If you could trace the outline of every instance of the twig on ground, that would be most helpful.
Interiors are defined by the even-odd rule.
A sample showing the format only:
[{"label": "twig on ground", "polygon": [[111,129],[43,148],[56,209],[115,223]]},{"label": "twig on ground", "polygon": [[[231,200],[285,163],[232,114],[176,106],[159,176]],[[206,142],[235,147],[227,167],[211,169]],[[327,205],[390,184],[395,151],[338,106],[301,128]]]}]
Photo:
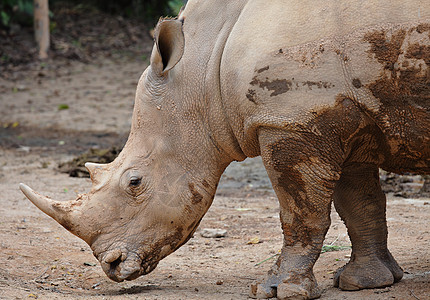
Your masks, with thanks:
[{"label": "twig on ground", "polygon": [[263,260],[263,261],[260,262],[255,264],[254,266],[258,266],[265,262],[274,258],[280,255],[280,251],[279,249],[278,253],[275,254],[268,258]]},{"label": "twig on ground", "polygon": [[413,291],[414,290],[410,290],[411,295],[416,299],[419,300],[421,299],[415,295]]}]

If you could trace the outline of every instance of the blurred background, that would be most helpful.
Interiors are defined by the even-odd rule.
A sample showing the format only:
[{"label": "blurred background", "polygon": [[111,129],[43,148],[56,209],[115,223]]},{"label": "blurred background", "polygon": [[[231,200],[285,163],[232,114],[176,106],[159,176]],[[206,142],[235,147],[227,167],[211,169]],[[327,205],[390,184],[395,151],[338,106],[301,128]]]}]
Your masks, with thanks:
[{"label": "blurred background", "polygon": [[[97,55],[112,55],[112,52],[124,50],[133,51],[133,46],[140,46],[150,39],[151,30],[161,16],[176,16],[187,0],[128,0],[122,1],[106,0],[91,0],[87,1],[77,0],[49,0],[49,33],[50,37],[49,54],[51,58],[61,57],[86,61]],[[0,68],[7,69],[30,62],[38,57],[37,46],[34,36],[34,5],[39,1],[27,0],[0,0]]]},{"label": "blurred background", "polygon": [[[248,296],[248,284],[258,278],[262,278],[278,254],[282,244],[278,212],[278,203],[260,158],[249,158],[242,162],[233,162],[222,176],[213,205],[201,223],[201,227],[227,230],[227,237],[209,240],[197,234],[189,243],[160,264],[158,271],[137,281],[118,284],[108,281],[88,247],[34,207],[19,191],[18,184],[22,182],[50,197],[60,200],[73,199],[91,189],[92,184],[84,165],[87,161],[105,163],[112,161],[121,150],[129,134],[137,82],[148,65],[153,44],[152,32],[160,16],[176,16],[186,0],[91,0],[49,1],[46,11],[47,58],[41,59],[35,32],[43,27],[35,25],[35,2],[38,11],[43,0],[0,0],[0,270],[0,299],[134,299],[139,296],[148,299],[244,299]],[[428,299],[429,241],[430,177],[408,174],[402,176],[381,171],[380,176],[383,190],[388,194],[389,247],[406,270],[405,282],[388,289],[341,294],[342,299],[409,299],[416,294],[421,299]],[[349,260],[350,243],[342,222],[333,210],[331,228],[326,238],[327,252],[321,256],[315,270],[318,279],[329,299],[338,299],[339,292],[331,287],[334,271]]]}]

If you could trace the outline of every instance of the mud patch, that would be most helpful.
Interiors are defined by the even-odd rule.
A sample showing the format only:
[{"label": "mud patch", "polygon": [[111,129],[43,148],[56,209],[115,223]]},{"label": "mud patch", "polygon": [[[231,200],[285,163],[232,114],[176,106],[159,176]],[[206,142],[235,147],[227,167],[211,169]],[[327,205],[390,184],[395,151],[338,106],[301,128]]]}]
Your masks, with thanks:
[{"label": "mud patch", "polygon": [[319,230],[312,228],[306,224],[308,220],[308,216],[303,216],[299,214],[293,214],[293,219],[291,224],[282,224],[282,226],[284,237],[285,246],[293,246],[300,241],[302,247],[306,247],[312,244],[313,240],[313,235],[319,233]]},{"label": "mud patch", "polygon": [[248,91],[246,95],[246,96],[248,99],[249,100],[254,103],[256,103],[256,94],[255,90],[249,89],[248,90]]},{"label": "mud patch", "polygon": [[[428,171],[430,167],[430,163],[427,159],[430,155],[429,139],[430,115],[428,111],[430,98],[430,53],[430,45],[411,43],[411,37],[404,28],[392,32],[378,31],[367,34],[364,39],[370,44],[369,54],[374,56],[383,67],[380,78],[367,86],[375,98],[379,99],[382,104],[381,109],[376,118],[382,120],[379,125],[383,130],[389,142],[394,161],[387,162],[384,168],[397,172],[412,171],[420,167]],[[405,167],[401,168],[392,167],[395,165]],[[411,30],[418,31],[418,27]]]},{"label": "mud patch", "polygon": [[384,65],[385,69],[393,71],[394,70],[394,66],[398,59],[400,54],[402,53],[401,48],[406,36],[406,30],[399,30],[392,34],[391,38],[387,38],[387,33],[383,31],[376,31],[365,35],[364,40],[370,43],[371,46],[370,53],[374,54],[380,64]]},{"label": "mud patch", "polygon": [[192,195],[192,199],[191,199],[193,204],[197,204],[201,202],[203,198],[203,197],[199,192],[195,190],[195,187],[193,183],[189,183],[188,186],[190,191]]},{"label": "mud patch", "polygon": [[361,83],[360,79],[356,78],[352,80],[352,83],[355,88],[357,88],[357,89],[362,87],[362,83]]},{"label": "mud patch", "polygon": [[263,68],[257,70],[257,73],[261,73],[265,71],[269,70],[269,66],[267,66]]},{"label": "mud patch", "polygon": [[266,89],[273,92],[269,95],[272,96],[270,97],[275,96],[288,92],[292,87],[292,83],[290,80],[282,79],[276,79],[272,81],[268,81],[267,77],[265,81],[260,81],[258,78],[254,77],[252,81],[249,83],[252,85],[258,85],[261,89]]},{"label": "mud patch", "polygon": [[[306,90],[321,89],[330,89],[336,87],[333,83],[325,81],[305,81],[301,82],[294,79],[276,79],[271,82],[267,76],[264,80],[260,79],[255,75],[250,83],[253,86],[258,86],[264,90],[271,91],[270,97],[271,97],[286,93],[293,90],[296,91],[305,88]],[[255,102],[256,96],[255,90],[249,89],[246,96],[250,101]]]}]

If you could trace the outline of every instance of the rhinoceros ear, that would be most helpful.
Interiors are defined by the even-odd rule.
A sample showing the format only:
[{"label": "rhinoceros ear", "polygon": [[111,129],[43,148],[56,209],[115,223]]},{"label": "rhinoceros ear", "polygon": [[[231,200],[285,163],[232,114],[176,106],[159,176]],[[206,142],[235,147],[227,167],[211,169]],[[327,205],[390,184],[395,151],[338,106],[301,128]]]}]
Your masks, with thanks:
[{"label": "rhinoceros ear", "polygon": [[182,29],[183,24],[181,20],[173,19],[167,19],[159,22],[154,33],[155,45],[151,57],[151,66],[157,74],[162,74],[173,68],[180,60],[183,54],[185,41]]}]

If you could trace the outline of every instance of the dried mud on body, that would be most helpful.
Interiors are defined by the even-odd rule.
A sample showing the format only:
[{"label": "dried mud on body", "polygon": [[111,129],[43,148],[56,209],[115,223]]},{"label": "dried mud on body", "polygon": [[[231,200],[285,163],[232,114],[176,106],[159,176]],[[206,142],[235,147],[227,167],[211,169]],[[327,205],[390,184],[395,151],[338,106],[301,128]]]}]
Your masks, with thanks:
[{"label": "dried mud on body", "polygon": [[[270,186],[260,159],[250,159],[240,163],[233,163],[224,174],[213,204],[193,238],[185,245],[161,262],[154,272],[131,282],[117,283],[110,281],[104,274],[88,246],[34,207],[18,190],[18,182],[25,182],[37,190],[55,199],[74,199],[77,193],[84,193],[90,189],[91,183],[88,178],[72,178],[58,171],[58,164],[67,161],[90,148],[102,148],[121,145],[126,139],[130,125],[135,88],[139,77],[145,66],[142,62],[128,59],[115,60],[103,60],[90,64],[76,62],[27,71],[0,81],[0,255],[0,299],[233,299],[247,299],[250,283],[262,279],[274,262],[282,243],[277,201]],[[348,261],[350,243],[343,224],[333,209],[332,223],[324,244],[342,250],[322,253],[315,267],[315,273],[323,292],[322,299],[430,299],[430,233],[428,219],[430,212],[430,198],[409,199],[389,195],[387,209],[389,232],[389,248],[405,271],[404,279],[392,287],[354,292],[343,292],[332,287],[333,272]],[[222,229],[227,231],[226,237],[214,238],[202,237],[199,232],[205,228]]]}]

